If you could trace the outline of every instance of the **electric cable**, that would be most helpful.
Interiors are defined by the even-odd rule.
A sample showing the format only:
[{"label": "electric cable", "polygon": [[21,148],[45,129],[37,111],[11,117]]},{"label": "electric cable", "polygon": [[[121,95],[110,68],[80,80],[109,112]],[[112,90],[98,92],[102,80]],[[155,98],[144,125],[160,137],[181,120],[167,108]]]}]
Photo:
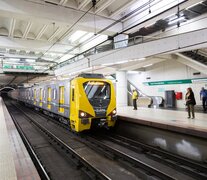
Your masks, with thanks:
[{"label": "electric cable", "polygon": [[[42,58],[47,52],[51,50],[51,48],[55,46],[59,40],[60,41],[66,34],[67,36],[67,32],[68,34],[72,29],[85,15],[93,8],[94,8],[95,4],[96,6],[96,1],[94,2],[93,3],[93,4],[85,13],[80,16],[76,22],[72,24],[68,30],[64,33],[50,46],[41,56],[36,59],[38,59]],[[101,0],[98,1],[99,2]]]},{"label": "electric cable", "polygon": [[[78,46],[75,46],[71,49],[64,53],[63,54],[63,55],[58,57],[53,60],[53,61],[57,61],[56,60],[61,58],[67,54],[83,45],[92,41],[95,37],[100,36],[100,34],[104,32],[105,31],[118,23],[119,23],[125,19],[129,17],[135,13],[143,8],[148,7],[149,2],[146,2],[146,3],[140,6],[126,15],[117,20],[111,24],[107,26],[101,30],[97,32],[94,36],[88,39],[82,43],[77,45]],[[73,57],[71,58],[66,60],[60,63],[59,64],[59,65],[62,64],[71,59],[75,57]],[[119,34],[123,32],[117,32],[119,33],[115,33],[112,37],[114,37]],[[75,56],[76,57],[82,54],[83,52]],[[51,67],[53,68],[57,66],[58,65],[54,65],[54,66]],[[150,2],[152,3],[154,1],[156,1],[154,0],[152,1]],[[102,42],[103,43],[106,41]],[[92,47],[93,48],[96,46]]]}]

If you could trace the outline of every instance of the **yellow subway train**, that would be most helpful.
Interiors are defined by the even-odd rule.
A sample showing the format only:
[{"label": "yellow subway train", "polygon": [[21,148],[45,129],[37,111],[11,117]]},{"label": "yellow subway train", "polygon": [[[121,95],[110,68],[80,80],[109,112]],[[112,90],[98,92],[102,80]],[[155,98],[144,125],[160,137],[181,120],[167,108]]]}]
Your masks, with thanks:
[{"label": "yellow subway train", "polygon": [[9,96],[14,99],[21,101],[28,105],[32,106],[50,116],[57,118],[63,122],[69,122],[70,126],[73,131],[79,132],[90,129],[93,127],[103,127],[110,128],[114,126],[117,118],[116,111],[116,104],[115,91],[113,83],[109,80],[105,79],[102,74],[81,74],[75,78],[68,80],[52,82],[48,82],[44,84],[38,85],[34,85],[33,87],[25,88],[20,88],[9,92]]}]

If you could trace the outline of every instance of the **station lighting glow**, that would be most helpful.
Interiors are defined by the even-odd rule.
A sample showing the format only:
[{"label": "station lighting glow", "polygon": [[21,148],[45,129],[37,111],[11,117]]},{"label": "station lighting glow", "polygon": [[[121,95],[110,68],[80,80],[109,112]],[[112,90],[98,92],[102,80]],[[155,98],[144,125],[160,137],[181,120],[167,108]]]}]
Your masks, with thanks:
[{"label": "station lighting glow", "polygon": [[75,55],[67,54],[62,57],[60,59],[59,63],[67,60],[73,57]]},{"label": "station lighting glow", "polygon": [[154,64],[150,64],[143,66],[144,67],[148,67],[153,65]]},{"label": "station lighting glow", "polygon": [[142,61],[140,60],[145,60],[147,58],[144,57],[142,58],[137,59],[139,60]]},{"label": "station lighting glow", "polygon": [[17,58],[8,58],[10,59],[6,59],[14,62],[17,62],[21,60]]},{"label": "station lighting glow", "polygon": [[87,43],[82,46],[81,49],[82,52],[87,50],[99,44],[108,39],[108,36],[106,35],[99,35],[95,37]]},{"label": "station lighting glow", "polygon": [[77,31],[70,36],[69,41],[74,42],[80,38],[88,32],[79,30]]},{"label": "station lighting glow", "polygon": [[93,36],[95,34],[93,33],[89,33],[87,34],[80,39],[79,42],[80,43],[81,43],[87,40]]},{"label": "station lighting glow", "polygon": [[127,71],[128,74],[138,74],[140,72],[136,71]]},{"label": "station lighting glow", "polygon": [[104,85],[104,83],[102,82],[95,82],[91,81],[87,83],[90,85]]},{"label": "station lighting glow", "polygon": [[186,10],[187,10],[195,6],[204,2],[205,1],[201,1],[199,2],[194,4],[186,8]]},{"label": "station lighting glow", "polygon": [[111,63],[107,63],[101,65],[103,66],[107,66],[114,65],[123,64],[129,62],[128,60],[126,61],[122,61]]},{"label": "station lighting glow", "polygon": [[182,20],[185,20],[185,17],[183,15],[182,17],[175,19],[167,23],[170,25]]},{"label": "station lighting glow", "polygon": [[30,63],[34,62],[33,63],[37,61],[34,59],[26,59],[26,62],[32,62]]}]

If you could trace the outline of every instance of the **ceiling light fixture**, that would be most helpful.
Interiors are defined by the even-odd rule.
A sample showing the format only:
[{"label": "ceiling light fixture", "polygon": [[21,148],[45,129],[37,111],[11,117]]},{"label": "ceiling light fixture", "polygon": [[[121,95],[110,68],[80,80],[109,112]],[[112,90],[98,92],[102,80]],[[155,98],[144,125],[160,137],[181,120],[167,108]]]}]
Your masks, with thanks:
[{"label": "ceiling light fixture", "polygon": [[201,1],[199,2],[194,4],[186,8],[186,10],[187,10],[195,6],[204,2],[205,1]]},{"label": "ceiling light fixture", "polygon": [[169,22],[168,21],[168,25],[174,24],[175,23],[179,21],[186,20],[186,18],[184,16],[173,20]]},{"label": "ceiling light fixture", "polygon": [[136,71],[127,71],[128,74],[138,74],[140,72]]},{"label": "ceiling light fixture", "polygon": [[80,43],[81,43],[87,40],[93,36],[95,34],[93,33],[89,33],[87,34],[80,39],[79,42]]},{"label": "ceiling light fixture", "polygon": [[148,67],[153,65],[154,64],[150,64],[143,66],[144,67]]},{"label": "ceiling light fixture", "polygon": [[84,31],[79,30],[74,33],[69,37],[69,41],[74,42],[80,38],[88,32]]}]

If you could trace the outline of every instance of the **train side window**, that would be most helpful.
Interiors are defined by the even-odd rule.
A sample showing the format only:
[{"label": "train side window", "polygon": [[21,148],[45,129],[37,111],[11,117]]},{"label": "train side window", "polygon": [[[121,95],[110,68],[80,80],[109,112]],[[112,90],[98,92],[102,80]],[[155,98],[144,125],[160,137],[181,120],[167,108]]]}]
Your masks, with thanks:
[{"label": "train side window", "polygon": [[56,93],[57,95],[56,89],[53,89],[53,98],[55,101],[56,97]]},{"label": "train side window", "polygon": [[46,93],[45,88],[43,91],[43,99],[45,99]]},{"label": "train side window", "polygon": [[76,100],[75,99],[75,91],[73,87],[72,89],[72,101]]},{"label": "train side window", "polygon": [[36,100],[36,89],[34,89],[34,100]]}]

